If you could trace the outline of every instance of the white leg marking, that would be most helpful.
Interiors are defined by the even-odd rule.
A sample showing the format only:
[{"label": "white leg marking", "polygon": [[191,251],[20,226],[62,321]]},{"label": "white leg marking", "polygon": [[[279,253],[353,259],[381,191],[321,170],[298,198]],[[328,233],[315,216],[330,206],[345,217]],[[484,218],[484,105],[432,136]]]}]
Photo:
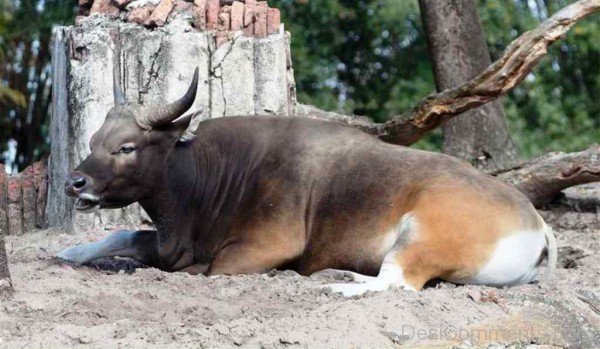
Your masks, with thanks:
[{"label": "white leg marking", "polygon": [[333,292],[342,294],[347,297],[358,295],[361,295],[369,291],[373,292],[382,291],[392,288],[403,288],[409,290],[416,291],[413,287],[407,284],[404,279],[402,268],[396,263],[396,251],[390,251],[384,259],[380,272],[377,277],[375,277],[363,283],[338,283],[326,285],[323,287],[329,289]]},{"label": "white leg marking", "polygon": [[522,284],[529,283],[533,281],[538,272],[538,262],[541,254],[546,246],[545,235],[543,231],[526,231],[515,233],[499,241],[490,259],[486,264],[475,276],[463,279],[447,280],[455,283],[468,284],[483,284],[493,286],[500,286]]},{"label": "white leg marking", "polygon": [[311,274],[311,276],[328,276],[340,280],[348,279],[349,281],[361,283],[367,282],[376,278],[377,277],[365,275],[350,271],[346,270],[332,269],[325,269]]},{"label": "white leg marking", "polygon": [[55,256],[59,258],[78,265],[84,264],[96,259],[113,256],[138,258],[138,250],[133,243],[134,231],[122,230],[109,235],[106,239],[95,242],[74,246],[63,250]]}]

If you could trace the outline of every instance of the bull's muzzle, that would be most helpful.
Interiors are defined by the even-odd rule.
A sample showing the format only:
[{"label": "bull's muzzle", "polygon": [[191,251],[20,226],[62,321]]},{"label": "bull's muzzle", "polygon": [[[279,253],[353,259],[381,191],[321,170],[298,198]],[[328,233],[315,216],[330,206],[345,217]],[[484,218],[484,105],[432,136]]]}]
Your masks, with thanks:
[{"label": "bull's muzzle", "polygon": [[81,173],[77,172],[72,172],[67,179],[65,183],[65,191],[67,195],[77,198],[75,205],[75,209],[79,211],[88,212],[96,210],[100,205],[100,197],[93,193],[93,187],[92,182],[88,177]]}]

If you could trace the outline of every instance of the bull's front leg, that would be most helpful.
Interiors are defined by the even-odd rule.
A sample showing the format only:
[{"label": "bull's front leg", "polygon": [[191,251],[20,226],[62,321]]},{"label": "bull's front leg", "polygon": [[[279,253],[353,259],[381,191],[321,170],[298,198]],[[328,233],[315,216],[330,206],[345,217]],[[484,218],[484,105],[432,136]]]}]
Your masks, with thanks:
[{"label": "bull's front leg", "polygon": [[57,257],[74,264],[79,265],[85,264],[100,258],[117,256],[120,257],[128,257],[136,260],[148,266],[160,268],[158,234],[156,231],[148,230],[135,231],[131,230],[120,230],[99,241],[79,245],[68,248],[57,254]]}]

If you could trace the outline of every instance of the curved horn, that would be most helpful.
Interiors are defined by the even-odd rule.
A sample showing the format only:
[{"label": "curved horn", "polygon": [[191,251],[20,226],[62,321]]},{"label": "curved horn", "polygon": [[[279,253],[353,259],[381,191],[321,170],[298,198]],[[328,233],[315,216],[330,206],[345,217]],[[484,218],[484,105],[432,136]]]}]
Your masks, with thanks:
[{"label": "curved horn", "polygon": [[149,107],[143,108],[137,119],[140,125],[145,128],[151,128],[167,124],[179,117],[192,106],[196,96],[197,91],[199,70],[196,67],[192,82],[184,96],[178,100],[166,106],[156,107]]},{"label": "curved horn", "polygon": [[126,97],[121,88],[120,83],[120,72],[118,60],[113,64],[113,89],[114,101],[115,105],[122,105],[126,103],[127,103],[127,101]]}]

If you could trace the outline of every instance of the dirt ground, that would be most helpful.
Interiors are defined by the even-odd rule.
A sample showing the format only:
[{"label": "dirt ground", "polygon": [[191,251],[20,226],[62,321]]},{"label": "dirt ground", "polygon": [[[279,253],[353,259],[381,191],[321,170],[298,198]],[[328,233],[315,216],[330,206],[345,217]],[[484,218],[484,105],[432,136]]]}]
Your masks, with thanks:
[{"label": "dirt ground", "polygon": [[593,204],[600,195],[600,186],[587,186],[571,191],[570,198],[541,213],[555,230],[559,244],[559,269],[550,284],[534,284],[502,289],[474,286],[457,286],[446,283],[438,283],[421,292],[389,291],[348,299],[317,289],[319,285],[333,281],[320,277],[303,277],[288,271],[276,271],[263,275],[216,277],[192,276],[182,273],[168,273],[140,266],[125,259],[101,261],[92,267],[73,268],[53,260],[52,256],[65,247],[102,238],[108,231],[69,235],[49,230],[19,237],[8,237],[7,247],[15,291],[14,299],[0,302],[0,347],[19,348],[72,346],[142,348],[158,347],[215,348],[240,346],[262,348],[366,348],[417,347],[552,348],[557,347],[600,348],[600,208]]}]

